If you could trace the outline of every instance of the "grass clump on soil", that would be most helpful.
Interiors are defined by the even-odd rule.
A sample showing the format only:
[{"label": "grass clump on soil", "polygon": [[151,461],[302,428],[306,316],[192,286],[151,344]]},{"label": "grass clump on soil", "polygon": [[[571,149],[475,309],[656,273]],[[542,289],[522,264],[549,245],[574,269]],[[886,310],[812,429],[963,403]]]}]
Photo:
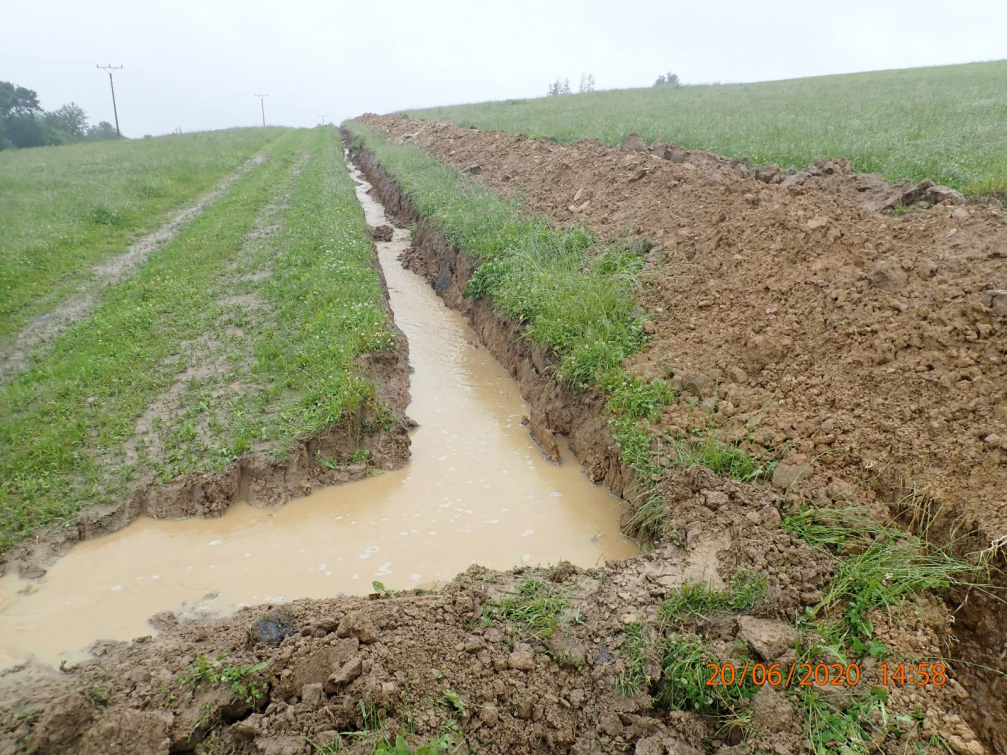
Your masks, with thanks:
[{"label": "grass clump on soil", "polygon": [[749,608],[769,594],[768,581],[765,577],[743,570],[738,570],[732,576],[729,589],[715,590],[708,582],[688,580],[671,595],[661,606],[658,613],[659,622],[664,626],[688,618],[705,618],[716,612],[739,613]]},{"label": "grass clump on soil", "polygon": [[556,586],[537,577],[532,577],[523,581],[518,588],[517,594],[499,601],[487,601],[481,620],[485,626],[496,620],[513,623],[521,632],[546,642],[561,624],[564,611],[568,604],[568,599]]},{"label": "grass clump on soil", "polygon": [[93,265],[122,252],[131,241],[162,224],[166,213],[203,193],[282,133],[281,129],[248,128],[154,138],[5,151],[0,156],[0,348],[33,316],[46,312],[66,296],[77,289]]},{"label": "grass clump on soil", "polygon": [[891,181],[929,178],[971,194],[1007,194],[1007,134],[999,126],[1007,116],[1007,95],[1001,83],[1007,74],[1007,60],[988,63],[840,75],[747,84],[669,87],[596,92],[567,96],[462,105],[410,111],[410,115],[424,119],[556,139],[561,142],[592,138],[613,146],[621,144],[631,132],[638,132],[647,143],[657,140],[762,163],[799,167],[824,157],[849,157],[859,172],[879,172]]},{"label": "grass clump on soil", "polygon": [[266,668],[268,664],[262,662],[252,665],[234,665],[225,663],[226,654],[218,655],[214,661],[203,654],[198,654],[194,662],[177,678],[180,683],[194,691],[202,684],[217,685],[231,689],[233,700],[252,704],[266,696],[266,683],[256,677],[259,672]]},{"label": "grass clump on soil", "polygon": [[[0,552],[39,527],[69,520],[88,505],[121,501],[138,479],[158,477],[164,481],[191,471],[216,472],[246,453],[280,458],[299,440],[376,404],[374,388],[355,362],[365,352],[389,348],[395,342],[363,214],[341,159],[341,147],[336,130],[287,131],[267,148],[267,161],[257,165],[132,276],[105,290],[92,315],[70,327],[55,340],[51,354],[0,388]],[[127,444],[137,436],[139,418],[161,398],[176,394],[177,404],[155,422],[164,448],[140,447],[128,454]],[[272,205],[283,205],[278,186],[291,190],[290,208],[278,210],[279,229],[250,252],[258,218]],[[220,368],[205,376],[195,368],[219,363]]]},{"label": "grass clump on soil", "polygon": [[850,507],[846,508],[798,509],[785,517],[782,527],[809,543],[840,556],[832,579],[826,587],[821,601],[808,609],[800,621],[815,628],[836,648],[850,647],[855,653],[881,654],[885,651],[873,640],[874,626],[870,619],[871,612],[898,607],[910,596],[930,591],[943,591],[953,587],[978,586],[984,572],[983,564],[966,561],[952,554],[953,544],[938,547],[898,528],[881,525],[865,508]]}]

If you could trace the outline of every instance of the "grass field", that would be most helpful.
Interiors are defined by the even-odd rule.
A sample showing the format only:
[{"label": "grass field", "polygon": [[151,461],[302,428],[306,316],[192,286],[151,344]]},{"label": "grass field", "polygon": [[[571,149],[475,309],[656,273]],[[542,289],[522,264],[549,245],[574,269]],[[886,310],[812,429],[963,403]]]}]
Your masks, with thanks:
[{"label": "grass field", "polygon": [[[166,480],[191,471],[215,471],[245,453],[282,457],[296,440],[336,423],[346,411],[374,398],[373,388],[353,362],[362,351],[389,348],[393,339],[364,217],[344,166],[337,130],[272,132],[264,161],[250,170],[131,277],[103,290],[97,310],[59,335],[50,354],[0,388],[0,552],[39,527],[71,518],[84,507],[121,498],[136,479],[155,477]],[[248,147],[247,133],[236,132],[230,149],[235,162]],[[150,418],[152,442],[135,442],[144,417]],[[131,181],[145,181],[143,171]]]},{"label": "grass field", "polygon": [[131,240],[159,226],[167,212],[205,192],[277,136],[280,130],[251,128],[135,140],[4,151],[0,155],[0,346],[32,316],[47,310],[78,285],[90,266],[122,251]]},{"label": "grass field", "polygon": [[831,76],[762,83],[623,90],[412,110],[408,114],[421,118],[566,141],[589,138],[617,146],[634,130],[648,143],[658,140],[735,157],[747,157],[757,162],[799,167],[822,157],[851,158],[858,171],[880,173],[891,181],[931,179],[971,194],[1007,194],[1007,61],[964,65]]}]

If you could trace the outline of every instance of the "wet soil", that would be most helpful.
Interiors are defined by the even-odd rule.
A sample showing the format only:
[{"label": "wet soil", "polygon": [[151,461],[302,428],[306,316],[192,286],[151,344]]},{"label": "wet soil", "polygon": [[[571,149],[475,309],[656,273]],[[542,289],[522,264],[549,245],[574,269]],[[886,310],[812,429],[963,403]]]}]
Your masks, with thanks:
[{"label": "wet soil", "polygon": [[647,254],[642,300],[652,320],[653,336],[632,367],[642,377],[666,377],[716,406],[713,414],[678,401],[665,415],[664,426],[674,432],[712,423],[728,438],[750,436],[767,449],[787,448],[789,464],[811,465],[806,484],[828,491],[874,480],[884,494],[898,498],[914,490],[961,517],[964,530],[980,527],[991,539],[1007,531],[1007,354],[1007,228],[1004,212],[992,206],[943,204],[897,216],[877,211],[897,189],[876,177],[854,174],[843,160],[821,161],[803,184],[764,183],[745,166],[710,154],[671,150],[671,158],[584,142],[564,145],[404,118],[367,117],[362,120],[398,138],[422,145],[450,163],[466,167],[478,164],[477,180],[526,200],[531,208],[564,223],[583,223],[609,241],[641,237],[655,245]]}]

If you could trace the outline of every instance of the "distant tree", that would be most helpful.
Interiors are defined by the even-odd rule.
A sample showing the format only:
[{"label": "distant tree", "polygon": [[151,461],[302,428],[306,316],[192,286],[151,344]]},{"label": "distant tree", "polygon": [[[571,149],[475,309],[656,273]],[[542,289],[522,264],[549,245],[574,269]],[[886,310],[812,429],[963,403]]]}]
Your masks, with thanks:
[{"label": "distant tree", "polygon": [[82,139],[88,134],[87,116],[85,111],[75,103],[72,102],[55,110],[45,113],[44,120],[50,127],[62,132],[75,139]]},{"label": "distant tree", "polygon": [[592,74],[582,74],[578,91],[581,93],[595,91],[595,81]]},{"label": "distant tree", "polygon": [[[85,139],[89,141],[95,141],[114,140],[118,138],[115,128],[108,121],[103,121],[98,124],[90,126],[87,131]],[[150,135],[145,135],[145,138],[150,138]]]},{"label": "distant tree", "polygon": [[65,144],[85,140],[116,138],[115,130],[106,121],[94,126],[89,126],[86,113],[81,107],[72,102],[48,113],[42,109],[36,91],[7,82],[0,82],[0,149],[18,148]]},{"label": "distant tree", "polygon": [[680,86],[680,81],[678,76],[671,72],[666,73],[668,74],[662,74],[658,76],[653,86],[672,86],[676,87]]},{"label": "distant tree", "polygon": [[560,93],[563,94],[569,94],[572,92],[568,78],[564,79]]},{"label": "distant tree", "polygon": [[38,115],[42,112],[37,93],[33,90],[15,85],[10,82],[0,82],[0,118],[7,119],[13,116]]}]

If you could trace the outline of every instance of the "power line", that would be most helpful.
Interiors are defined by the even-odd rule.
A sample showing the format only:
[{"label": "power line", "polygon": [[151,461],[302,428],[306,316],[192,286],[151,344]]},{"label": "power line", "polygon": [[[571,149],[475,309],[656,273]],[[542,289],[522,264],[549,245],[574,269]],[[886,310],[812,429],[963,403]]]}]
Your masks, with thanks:
[{"label": "power line", "polygon": [[268,94],[254,94],[254,96],[259,98],[261,106],[262,114],[262,126],[265,127],[266,125],[264,110],[264,99],[270,95]]},{"label": "power line", "polygon": [[99,64],[96,67],[107,72],[109,77],[110,83],[117,136],[121,137],[114,87],[113,76],[114,71],[123,69],[123,65],[115,66],[110,65],[103,66]]}]

